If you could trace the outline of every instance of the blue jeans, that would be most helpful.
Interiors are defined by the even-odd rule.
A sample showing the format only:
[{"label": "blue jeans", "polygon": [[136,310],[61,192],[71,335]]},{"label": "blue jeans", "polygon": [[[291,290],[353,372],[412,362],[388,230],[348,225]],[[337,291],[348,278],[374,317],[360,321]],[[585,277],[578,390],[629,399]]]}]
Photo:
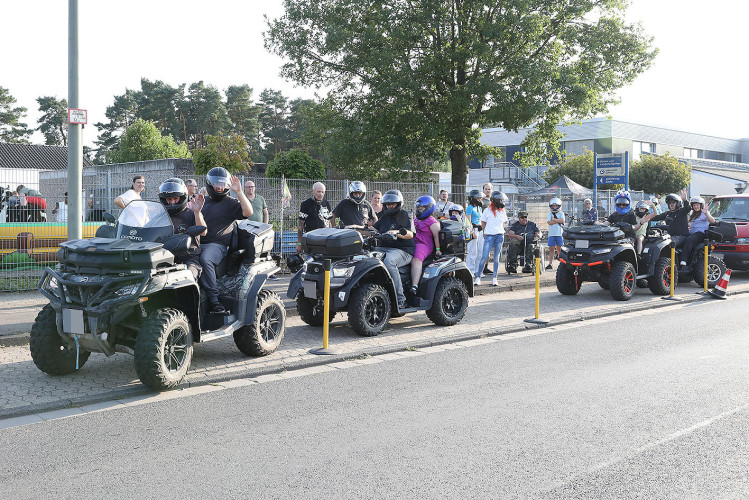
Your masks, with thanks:
[{"label": "blue jeans", "polygon": [[385,252],[385,256],[383,262],[389,272],[394,284],[397,299],[400,304],[406,300],[403,287],[399,272],[399,268],[410,264],[412,256],[406,252],[398,248],[378,247],[378,250],[381,250]]},{"label": "blue jeans", "polygon": [[217,243],[206,243],[201,245],[200,263],[203,271],[200,277],[200,284],[206,292],[208,302],[213,303],[218,302],[218,294],[216,272],[216,268],[226,256],[228,252],[228,247]]},{"label": "blue jeans", "polygon": [[504,234],[498,234],[494,235],[484,234],[484,241],[482,255],[479,266],[477,268],[477,277],[481,276],[480,272],[484,269],[488,259],[492,248],[494,248],[494,256],[493,277],[496,278],[498,273]]}]

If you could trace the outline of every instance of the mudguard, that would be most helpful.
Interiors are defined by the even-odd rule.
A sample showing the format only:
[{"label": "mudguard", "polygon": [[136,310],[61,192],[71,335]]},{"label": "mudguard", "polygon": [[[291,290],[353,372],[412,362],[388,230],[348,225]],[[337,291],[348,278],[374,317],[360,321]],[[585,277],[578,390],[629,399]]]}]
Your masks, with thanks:
[{"label": "mudguard", "polygon": [[378,259],[370,259],[377,262],[375,265],[362,267],[362,269],[355,271],[354,275],[341,287],[335,289],[334,296],[334,305],[337,310],[346,307],[351,294],[351,290],[359,284],[359,282],[367,276],[375,275],[378,281],[384,281],[386,285],[385,287],[389,292],[391,296],[391,300],[394,304],[395,300],[394,292],[394,286],[390,274],[382,261]]},{"label": "mudguard", "polygon": [[302,279],[302,275],[304,271],[304,268],[301,268],[291,279],[286,294],[287,298],[291,299],[295,299],[299,291],[303,286]]},{"label": "mudguard", "polygon": [[433,300],[436,289],[442,277],[449,273],[454,272],[456,277],[465,283],[469,297],[474,297],[474,281],[470,271],[462,260],[454,257],[444,257],[430,264],[427,268],[437,265],[440,268],[435,276],[426,278],[421,286],[419,295],[420,301],[419,308],[429,309],[432,305]]}]

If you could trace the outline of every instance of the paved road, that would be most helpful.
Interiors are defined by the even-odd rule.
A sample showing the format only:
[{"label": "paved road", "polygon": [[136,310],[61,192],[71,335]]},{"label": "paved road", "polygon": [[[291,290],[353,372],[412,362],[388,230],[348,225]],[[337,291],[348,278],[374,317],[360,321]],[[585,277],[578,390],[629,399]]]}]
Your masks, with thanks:
[{"label": "paved road", "polygon": [[65,497],[314,498],[746,498],[749,494],[746,471],[749,467],[745,433],[749,418],[749,341],[740,312],[749,308],[748,295],[721,302],[701,302],[531,331],[329,365],[299,374],[286,374],[208,388],[160,397],[155,403],[130,399],[127,406],[65,419],[0,430],[0,447],[9,458],[0,471],[3,496],[14,498]]}]

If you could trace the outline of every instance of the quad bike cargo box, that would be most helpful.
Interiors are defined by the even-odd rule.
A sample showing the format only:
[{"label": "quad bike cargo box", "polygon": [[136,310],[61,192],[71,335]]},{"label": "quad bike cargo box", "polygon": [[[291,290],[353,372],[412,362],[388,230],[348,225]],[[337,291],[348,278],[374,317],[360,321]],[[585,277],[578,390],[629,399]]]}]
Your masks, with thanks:
[{"label": "quad bike cargo box", "polygon": [[357,255],[362,252],[363,244],[361,235],[356,230],[348,229],[321,228],[302,235],[302,248],[304,252],[311,254],[320,254],[332,257],[341,257]]},{"label": "quad bike cargo box", "polygon": [[462,223],[451,220],[441,220],[440,223],[441,227],[438,236],[441,252],[444,254],[465,254],[466,252],[465,242]]},{"label": "quad bike cargo box", "polygon": [[124,239],[96,238],[73,240],[61,243],[57,255],[58,261],[65,266],[73,268],[93,268],[118,270],[141,269],[154,269],[159,267],[170,266],[174,264],[174,254],[164,249],[161,243],[142,241],[138,242]]},{"label": "quad bike cargo box", "polygon": [[738,234],[736,224],[732,222],[726,221],[721,221],[710,225],[709,230],[710,231],[720,234],[722,237],[722,241],[727,242],[731,242],[736,238]]},{"label": "quad bike cargo box", "polygon": [[600,242],[616,242],[624,238],[625,236],[624,232],[619,228],[611,226],[604,226],[596,224],[590,225],[574,226],[567,229],[565,236],[566,238],[574,240],[586,240]]},{"label": "quad bike cargo box", "polygon": [[254,259],[273,250],[274,236],[273,225],[249,220],[244,220],[238,223],[237,230],[237,248],[245,250],[245,258]]}]

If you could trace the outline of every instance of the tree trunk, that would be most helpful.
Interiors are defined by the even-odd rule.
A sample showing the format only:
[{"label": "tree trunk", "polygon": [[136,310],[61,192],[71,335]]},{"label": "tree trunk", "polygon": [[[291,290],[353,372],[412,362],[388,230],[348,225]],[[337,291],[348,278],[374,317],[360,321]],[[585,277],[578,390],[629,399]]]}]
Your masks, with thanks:
[{"label": "tree trunk", "polygon": [[451,163],[452,181],[451,179],[452,189],[451,197],[452,201],[465,205],[465,192],[467,181],[467,158],[465,146],[466,142],[464,137],[454,139],[454,144],[449,153]]}]

